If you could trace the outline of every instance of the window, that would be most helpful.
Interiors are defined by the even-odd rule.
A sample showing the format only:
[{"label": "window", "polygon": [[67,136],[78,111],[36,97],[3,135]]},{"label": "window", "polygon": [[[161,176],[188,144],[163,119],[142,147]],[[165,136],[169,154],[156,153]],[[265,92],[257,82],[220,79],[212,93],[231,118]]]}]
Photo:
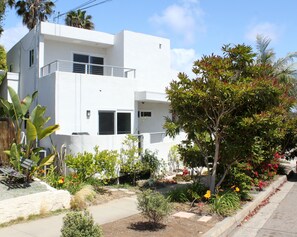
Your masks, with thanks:
[{"label": "window", "polygon": [[73,63],[73,72],[78,73],[86,73],[85,68],[86,70],[86,64],[88,64],[88,60],[89,56],[87,55],[74,54],[73,57],[73,61],[75,62],[79,62],[77,63]]},{"label": "window", "polygon": [[130,134],[131,132],[131,113],[124,113],[120,112],[122,113],[117,113],[117,134]]},{"label": "window", "polygon": [[74,54],[73,57],[73,62],[74,60],[73,67],[73,72],[78,73],[85,73],[99,75],[104,75],[104,70],[103,66],[96,66],[99,65],[103,65],[104,63],[104,58],[100,57],[96,57],[87,55],[78,54]]},{"label": "window", "polygon": [[107,135],[114,134],[115,131],[114,126],[114,112],[106,111],[99,111],[99,135]]},{"label": "window", "polygon": [[152,112],[150,111],[139,111],[138,113],[138,117],[147,117],[145,118],[149,117],[152,117]]},{"label": "window", "polygon": [[90,74],[101,75],[102,75],[104,74],[103,69],[105,69],[101,66],[97,66],[93,64],[103,65],[104,63],[104,59],[100,57],[90,57]]},{"label": "window", "polygon": [[29,51],[29,67],[33,66],[34,64],[34,49],[33,49]]},{"label": "window", "polygon": [[[99,135],[103,135],[124,134],[130,134],[131,132],[131,113],[123,112],[119,112],[117,113],[113,111],[99,111]],[[117,120],[115,125],[115,113]],[[115,127],[116,124],[116,129]]]}]

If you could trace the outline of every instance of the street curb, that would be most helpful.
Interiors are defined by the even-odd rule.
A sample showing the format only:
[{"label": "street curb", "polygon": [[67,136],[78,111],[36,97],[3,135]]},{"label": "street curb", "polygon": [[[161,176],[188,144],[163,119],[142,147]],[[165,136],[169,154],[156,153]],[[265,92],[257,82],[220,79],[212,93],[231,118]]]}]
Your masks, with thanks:
[{"label": "street curb", "polygon": [[261,192],[255,196],[253,201],[246,204],[239,211],[236,215],[229,217],[226,218],[222,221],[217,223],[217,224],[204,234],[203,233],[202,237],[227,237],[229,233],[235,229],[244,219],[251,212],[259,205],[260,205],[262,201],[269,197],[276,189],[280,187],[280,185],[287,181],[287,176],[282,176],[277,179],[277,180],[270,184],[268,188],[265,191]]}]

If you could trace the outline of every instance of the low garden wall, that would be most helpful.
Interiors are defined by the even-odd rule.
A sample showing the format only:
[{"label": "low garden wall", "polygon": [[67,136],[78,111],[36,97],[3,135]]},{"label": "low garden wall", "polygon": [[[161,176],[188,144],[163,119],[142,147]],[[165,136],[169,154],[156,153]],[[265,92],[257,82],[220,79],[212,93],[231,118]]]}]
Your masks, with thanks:
[{"label": "low garden wall", "polygon": [[[70,202],[71,196],[69,192],[64,190],[57,190],[48,186],[47,187],[47,191],[40,192],[32,194],[20,196],[13,198],[11,198],[0,201],[0,224],[4,223],[21,218],[25,219],[32,215],[45,214],[45,213],[61,209],[66,209],[70,208]],[[9,192],[9,190],[6,191]]]}]

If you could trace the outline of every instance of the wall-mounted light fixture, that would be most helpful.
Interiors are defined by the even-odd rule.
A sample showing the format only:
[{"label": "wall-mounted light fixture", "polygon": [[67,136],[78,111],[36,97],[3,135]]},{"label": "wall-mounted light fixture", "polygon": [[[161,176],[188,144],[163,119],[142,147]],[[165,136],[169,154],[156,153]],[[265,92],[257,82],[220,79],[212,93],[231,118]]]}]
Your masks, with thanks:
[{"label": "wall-mounted light fixture", "polygon": [[91,111],[90,110],[86,110],[86,115],[87,119],[89,119],[91,115]]}]

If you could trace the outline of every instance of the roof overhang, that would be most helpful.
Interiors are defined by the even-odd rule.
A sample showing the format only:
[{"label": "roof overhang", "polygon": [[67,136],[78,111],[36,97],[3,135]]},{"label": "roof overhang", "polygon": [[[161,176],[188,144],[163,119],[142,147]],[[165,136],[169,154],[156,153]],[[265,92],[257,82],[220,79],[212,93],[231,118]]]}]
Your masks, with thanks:
[{"label": "roof overhang", "polygon": [[82,44],[91,45],[103,47],[109,47],[114,45],[114,35],[109,34],[92,30],[88,30],[79,28],[56,24],[45,22],[41,22],[41,34],[44,35],[44,38],[64,42]]},{"label": "roof overhang", "polygon": [[135,94],[135,101],[146,102],[166,103],[170,103],[169,102],[167,98],[167,95],[164,93],[157,92],[141,91],[136,91]]}]

